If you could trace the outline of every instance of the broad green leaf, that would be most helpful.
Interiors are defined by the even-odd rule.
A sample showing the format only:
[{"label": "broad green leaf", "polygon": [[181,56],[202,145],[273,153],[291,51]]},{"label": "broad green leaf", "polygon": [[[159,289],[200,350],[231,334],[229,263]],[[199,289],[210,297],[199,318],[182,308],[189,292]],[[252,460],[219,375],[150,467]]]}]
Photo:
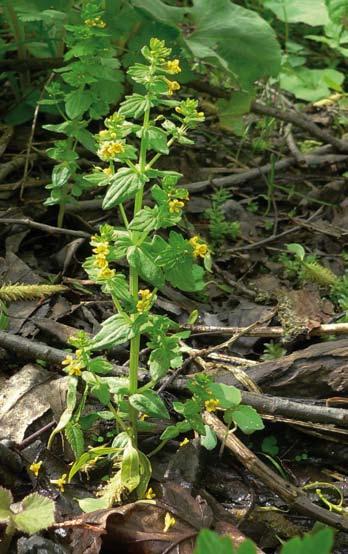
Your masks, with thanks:
[{"label": "broad green leaf", "polygon": [[18,530],[29,534],[33,534],[39,531],[47,528],[55,522],[55,506],[53,500],[52,500],[37,493],[33,493],[24,498],[21,502],[16,505],[20,510],[20,511],[12,516],[12,518]]},{"label": "broad green leaf", "polygon": [[160,0],[132,0],[131,2],[134,7],[146,12],[150,15],[156,20],[160,21],[168,25],[176,26],[180,24],[184,18],[185,12],[183,8],[171,6],[167,4]]},{"label": "broad green leaf", "polygon": [[159,128],[151,125],[147,131],[148,146],[150,150],[151,149],[164,154],[169,154],[169,149],[167,145],[167,133]]},{"label": "broad green leaf", "polygon": [[128,228],[131,230],[148,233],[154,229],[158,229],[159,225],[159,210],[157,206],[151,208],[146,206],[138,212],[130,223]]},{"label": "broad green leaf", "polygon": [[137,393],[130,396],[129,399],[130,404],[137,410],[151,417],[159,418],[170,419],[168,411],[163,401],[155,391],[148,390],[141,393]]},{"label": "broad green leaf", "polygon": [[77,501],[80,507],[83,512],[88,513],[93,512],[99,510],[103,510],[109,508],[111,504],[109,498],[103,496],[99,498],[90,497],[81,499],[78,499]]},{"label": "broad green leaf", "polygon": [[248,92],[238,91],[232,92],[229,99],[219,99],[216,103],[218,110],[218,115],[221,125],[228,128],[237,135],[241,136],[245,130],[244,120],[243,116],[250,111],[250,107],[254,96],[254,91],[252,90]]},{"label": "broad green leaf", "polygon": [[103,322],[101,330],[97,334],[91,341],[91,350],[103,350],[123,343],[131,339],[134,335],[130,321],[126,314],[117,314],[112,316]]},{"label": "broad green leaf", "polygon": [[165,272],[166,279],[175,287],[179,288],[180,290],[190,292],[203,290],[205,286],[204,277],[204,269],[197,264],[193,263],[192,259],[186,256],[186,257],[177,260],[177,264],[173,267]]},{"label": "broad green leaf", "polygon": [[211,391],[213,398],[219,401],[219,407],[226,409],[234,407],[240,404],[241,400],[241,395],[240,391],[236,387],[227,385],[222,383],[212,383],[207,386],[207,389]]},{"label": "broad green leaf", "polygon": [[329,12],[330,19],[335,23],[342,25],[346,28],[348,27],[348,4],[347,0],[326,0],[326,4]]},{"label": "broad green leaf", "polygon": [[139,174],[134,170],[130,168],[120,168],[117,172],[111,179],[111,183],[105,196],[103,202],[103,209],[110,209],[135,196],[136,192],[144,185],[147,180],[147,177]]},{"label": "broad green leaf", "polygon": [[140,463],[139,454],[137,449],[133,447],[132,443],[129,441],[123,452],[123,456],[120,474],[121,484],[123,489],[126,489],[129,493],[136,489],[140,482]]},{"label": "broad green leaf", "polygon": [[93,97],[90,92],[85,90],[81,91],[77,90],[72,92],[67,95],[65,105],[65,109],[67,114],[70,119],[74,119],[82,115],[86,111],[87,111],[93,101]]},{"label": "broad green leaf", "polygon": [[192,9],[188,11],[188,20],[194,29],[192,33],[182,37],[195,57],[211,62],[230,72],[243,87],[248,89],[256,80],[266,76],[276,76],[280,68],[280,47],[276,39],[274,32],[267,22],[255,12],[244,8],[235,4],[229,0],[194,0]]},{"label": "broad green leaf", "polygon": [[208,529],[202,529],[199,534],[196,543],[194,554],[235,554],[235,550],[232,543],[231,539],[228,537],[223,537],[212,531]]},{"label": "broad green leaf", "polygon": [[290,23],[304,23],[313,26],[317,26],[326,25],[329,21],[328,11],[325,4],[325,0],[264,0],[264,7],[269,9],[282,21]]},{"label": "broad green leaf", "polygon": [[161,269],[149,255],[144,249],[144,247],[131,246],[128,250],[127,255],[127,259],[130,266],[136,269],[142,278],[154,286],[160,288],[164,285],[164,275]]},{"label": "broad green leaf", "polygon": [[207,425],[205,425],[205,435],[201,436],[200,439],[201,445],[208,450],[212,450],[216,447],[217,443],[217,437],[215,431],[211,429],[211,427]]},{"label": "broad green leaf", "polygon": [[51,434],[49,438],[47,447],[50,448],[55,436],[64,429],[71,419],[76,405],[77,397],[77,387],[78,379],[74,377],[69,377],[68,388],[66,402],[66,408],[62,414],[60,419],[56,427]]},{"label": "broad green leaf", "polygon": [[99,381],[99,382],[94,385],[91,389],[91,394],[95,396],[99,401],[99,402],[105,406],[109,405],[110,399],[110,392],[107,383]]},{"label": "broad green leaf", "polygon": [[92,448],[86,452],[83,452],[77,460],[72,464],[69,474],[68,479],[69,483],[76,473],[77,473],[87,465],[91,461],[97,458],[107,455],[117,455],[120,451],[120,449],[115,447],[106,447],[100,446],[102,447],[98,447]]},{"label": "broad green leaf", "polygon": [[84,450],[84,437],[80,423],[76,421],[74,422],[69,421],[65,428],[64,433],[66,438],[70,445],[75,457],[75,459],[79,458],[82,454]]},{"label": "broad green leaf", "polygon": [[293,69],[295,70],[280,73],[280,84],[283,89],[294,94],[297,98],[311,102],[317,101],[327,97],[331,94],[331,90],[341,91],[344,78],[344,74],[334,69],[329,68],[325,69],[309,69],[305,67],[302,67]]},{"label": "broad green leaf", "polygon": [[264,429],[264,425],[261,417],[253,407],[246,405],[240,405],[236,408],[232,410],[232,418],[236,425],[246,434],[250,434],[258,430]]},{"label": "broad green leaf", "polygon": [[13,497],[11,491],[6,489],[2,487],[0,487],[0,522],[4,522],[5,521],[11,516],[10,507],[13,501]]},{"label": "broad green leaf", "polygon": [[257,553],[255,544],[249,539],[247,539],[243,541],[239,547],[236,552],[236,554],[255,554]]}]

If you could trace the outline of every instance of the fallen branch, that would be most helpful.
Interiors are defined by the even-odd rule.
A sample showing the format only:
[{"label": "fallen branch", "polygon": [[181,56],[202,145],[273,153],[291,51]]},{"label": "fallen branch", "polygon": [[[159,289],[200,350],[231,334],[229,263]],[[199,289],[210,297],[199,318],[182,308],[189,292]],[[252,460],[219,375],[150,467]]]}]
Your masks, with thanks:
[{"label": "fallen branch", "polygon": [[[180,328],[189,330],[196,335],[222,335],[234,337],[234,335],[240,335],[264,338],[280,338],[286,336],[286,332],[281,326],[254,326],[253,328],[247,327],[220,327],[200,325],[181,324]],[[348,323],[332,323],[330,324],[323,324],[310,330],[308,330],[307,335],[311,336],[332,335],[348,335]],[[204,355],[206,353],[204,349],[200,355]]]},{"label": "fallen branch", "polygon": [[29,218],[0,218],[0,224],[15,224],[27,226],[31,228],[43,231],[50,234],[60,234],[73,236],[83,238],[90,238],[90,234],[84,231],[68,229],[64,228],[60,228],[45,224],[36,222]]},{"label": "fallen branch", "polygon": [[292,509],[324,523],[346,532],[348,531],[348,518],[331,512],[311,502],[305,493],[301,489],[286,481],[265,464],[232,433],[229,433],[228,428],[212,413],[204,412],[203,416],[204,422],[213,429],[218,437],[242,464],[246,468],[254,475],[260,479],[267,487],[281,497]]}]

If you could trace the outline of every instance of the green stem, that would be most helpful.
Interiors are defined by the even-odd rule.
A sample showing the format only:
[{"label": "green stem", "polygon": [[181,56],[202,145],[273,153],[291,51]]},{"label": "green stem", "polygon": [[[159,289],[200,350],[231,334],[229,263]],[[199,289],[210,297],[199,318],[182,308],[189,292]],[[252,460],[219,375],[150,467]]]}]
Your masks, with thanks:
[{"label": "green stem", "polygon": [[127,430],[126,426],[118,414],[116,409],[114,407],[111,402],[107,406],[109,409],[113,414],[117,423],[123,431],[127,432]]},{"label": "green stem", "polygon": [[63,224],[64,217],[65,213],[65,204],[60,204],[59,206],[59,210],[57,220],[57,226],[58,228],[62,228]]},{"label": "green stem", "polygon": [[[137,393],[138,383],[139,358],[141,335],[137,334],[131,341],[130,348],[129,379],[129,394],[131,395]],[[146,165],[147,141],[146,131],[149,124],[150,110],[150,106],[148,106],[144,114],[143,127],[143,131],[140,148],[139,163],[139,171],[142,175],[145,171]],[[137,270],[131,266],[129,278],[130,292],[136,303],[138,299],[139,285],[139,276]],[[137,411],[129,404],[129,412],[133,436],[133,440],[136,447],[137,442]],[[134,217],[142,207],[144,187],[142,187],[136,194],[134,205]],[[132,240],[136,239],[136,235],[135,231],[132,235]]]},{"label": "green stem", "polygon": [[124,208],[123,204],[120,204],[119,206],[119,210],[125,227],[128,228],[129,222]]},{"label": "green stem", "polygon": [[162,450],[165,445],[167,444],[168,440],[164,440],[160,442],[159,445],[148,454],[147,455],[148,458],[151,457],[156,454],[161,450]]}]

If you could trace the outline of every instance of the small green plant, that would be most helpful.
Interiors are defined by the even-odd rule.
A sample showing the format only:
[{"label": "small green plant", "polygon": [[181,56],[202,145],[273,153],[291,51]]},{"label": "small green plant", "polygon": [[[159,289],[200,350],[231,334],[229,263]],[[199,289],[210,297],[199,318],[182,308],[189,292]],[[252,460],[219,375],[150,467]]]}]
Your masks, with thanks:
[{"label": "small green plant", "polygon": [[261,447],[262,452],[271,456],[277,456],[279,453],[279,448],[277,438],[275,435],[269,435],[263,439]]},{"label": "small green plant", "polygon": [[[171,369],[179,368],[183,360],[180,341],[188,337],[190,332],[178,330],[178,325],[166,316],[153,312],[157,291],[167,282],[183,291],[197,292],[204,288],[204,269],[199,261],[210,267],[210,255],[208,245],[197,235],[187,239],[174,230],[166,231],[180,222],[188,194],[186,189],[177,186],[181,173],[156,169],[155,164],[160,157],[167,154],[174,143],[181,145],[192,144],[187,133],[205,119],[195,99],[173,100],[173,93],[181,87],[169,77],[180,72],[179,59],[170,59],[171,50],[162,41],[154,38],[141,50],[146,63],[137,63],[129,68],[128,74],[144,91],[127,96],[116,113],[105,120],[105,127],[97,136],[99,158],[107,166],[98,168],[85,178],[91,183],[107,187],[103,202],[104,210],[118,210],[121,223],[115,226],[101,225],[98,235],[91,238],[93,253],[83,264],[89,276],[113,301],[116,313],[101,324],[101,329],[92,340],[82,332],[69,341],[76,349],[75,355],[69,354],[63,363],[69,376],[67,407],[49,441],[49,447],[57,433],[63,431],[73,450],[76,460],[69,477],[76,471],[88,469],[92,463],[107,462],[116,470],[97,498],[81,500],[80,505],[86,511],[107,507],[134,491],[139,498],[144,498],[151,475],[150,459],[138,448],[138,432],[154,428],[144,417],[159,418],[169,422],[170,417],[164,402],[154,389],[159,380]],[[203,445],[213,449],[217,441],[213,431],[203,424],[202,411],[222,410],[226,424],[237,426],[247,434],[263,427],[262,419],[252,407],[240,405],[241,395],[238,389],[215,383],[206,375],[197,375],[187,386],[193,398],[173,405],[181,420],[165,429],[154,452],[163,447],[167,441],[193,430],[201,436]],[[113,420],[115,425],[115,438],[101,448],[85,454],[84,433],[97,420]],[[129,378],[119,378],[106,375],[112,370],[112,363],[94,353],[130,341]],[[140,388],[138,382],[140,346],[143,337],[147,337],[149,381]],[[83,414],[88,395],[96,398],[104,408],[95,413]],[[125,274],[109,265],[124,259],[129,266],[128,282]],[[144,193],[151,192],[153,207],[144,205]],[[139,280],[148,283],[149,288],[140,288]],[[78,400],[77,387],[84,389]]]},{"label": "small green plant", "polygon": [[338,278],[331,270],[325,267],[318,262],[315,256],[311,255],[311,256],[306,255],[305,251],[302,245],[295,243],[287,244],[288,251],[295,255],[295,259],[287,263],[286,258],[282,257],[282,263],[287,266],[287,269],[297,274],[298,279],[303,282],[311,282],[316,283],[320,286],[328,288],[336,286]]},{"label": "small green plant", "polygon": [[226,220],[226,217],[223,211],[224,204],[231,198],[229,191],[222,188],[214,192],[211,197],[211,207],[204,211],[204,215],[209,219],[209,232],[213,245],[218,248],[227,239],[236,240],[240,233],[240,224],[238,221],[232,222]]},{"label": "small green plant", "polygon": [[55,506],[52,500],[37,493],[30,494],[21,501],[16,503],[13,502],[13,497],[10,491],[4,488],[0,487],[0,523],[7,525],[1,541],[0,549],[2,554],[4,554],[9,550],[12,539],[16,531],[29,534],[33,534],[47,528],[55,522]]},{"label": "small green plant", "polygon": [[[199,533],[194,554],[256,554],[257,550],[255,545],[251,540],[247,539],[241,543],[238,549],[234,547],[231,539],[227,536],[221,536],[213,531],[206,529],[202,529]],[[303,538],[295,537],[283,544],[281,549],[280,554],[308,554],[311,552],[318,554],[330,554],[333,548],[334,536],[333,530],[329,528],[323,528],[318,531],[304,536]]]},{"label": "small green plant", "polygon": [[272,360],[277,359],[285,355],[286,355],[286,349],[283,347],[278,343],[274,341],[270,341],[269,343],[265,343],[264,348],[264,352],[260,358],[264,361],[268,361]]},{"label": "small green plant", "polygon": [[80,21],[75,24],[65,25],[67,51],[64,57],[65,64],[62,68],[54,70],[57,76],[46,88],[47,97],[40,104],[56,109],[63,119],[63,123],[43,125],[46,130],[65,135],[64,139],[56,140],[53,147],[47,149],[47,154],[57,162],[52,173],[52,182],[46,186],[50,193],[45,205],[59,205],[58,226],[62,227],[66,205],[75,201],[90,185],[79,172],[77,146],[81,145],[92,153],[96,153],[96,142],[88,127],[91,121],[98,120],[108,112],[111,104],[119,100],[122,90],[123,75],[119,68],[119,62],[115,56],[115,50],[104,20],[104,12],[99,1],[90,1],[83,5],[80,15]]}]

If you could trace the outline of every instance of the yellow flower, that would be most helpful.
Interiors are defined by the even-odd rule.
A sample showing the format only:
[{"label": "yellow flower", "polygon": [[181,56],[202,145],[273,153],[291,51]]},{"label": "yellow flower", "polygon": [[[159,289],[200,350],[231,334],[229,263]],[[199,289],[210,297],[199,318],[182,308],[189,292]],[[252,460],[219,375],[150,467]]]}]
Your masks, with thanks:
[{"label": "yellow flower", "polygon": [[125,148],[123,144],[121,142],[117,141],[113,142],[114,141],[107,141],[103,143],[102,143],[97,153],[100,158],[105,161],[109,161],[113,159],[117,156],[117,154],[124,152]]},{"label": "yellow flower", "polygon": [[39,472],[43,463],[42,461],[37,461],[39,462],[34,462],[29,466],[29,470],[37,477],[38,477]]},{"label": "yellow flower", "polygon": [[101,242],[96,245],[93,250],[94,253],[98,255],[102,255],[104,256],[108,255],[110,251],[109,248],[109,243],[105,241],[106,242]]},{"label": "yellow flower", "polygon": [[214,399],[210,399],[206,401],[205,402],[205,407],[208,412],[214,412],[217,410],[220,403],[219,400]]},{"label": "yellow flower", "polygon": [[199,236],[193,236],[189,241],[190,244],[193,248],[193,253],[195,257],[200,257],[204,258],[207,253],[208,253],[208,245],[202,241],[201,240]]},{"label": "yellow flower", "polygon": [[167,94],[170,96],[173,95],[173,92],[179,90],[180,88],[180,84],[176,81],[165,80],[167,81],[168,90]]},{"label": "yellow flower", "polygon": [[95,264],[98,268],[103,269],[108,266],[108,262],[104,254],[97,254],[94,259],[95,263]]},{"label": "yellow flower", "polygon": [[62,363],[63,366],[66,366],[65,371],[68,375],[73,376],[79,376],[81,375],[81,371],[84,367],[84,364],[82,360],[79,360],[69,354],[65,358]]},{"label": "yellow flower", "polygon": [[177,199],[173,199],[175,200],[170,200],[168,204],[169,208],[169,211],[172,213],[179,213],[185,205],[185,203],[184,202]]},{"label": "yellow flower", "polygon": [[181,70],[178,59],[173,59],[175,60],[171,60],[167,61],[166,68],[169,73],[173,74],[177,74],[181,72]]},{"label": "yellow flower", "polygon": [[106,22],[103,21],[100,16],[98,16],[94,18],[87,19],[84,21],[85,25],[89,26],[90,27],[105,28],[106,26]]},{"label": "yellow flower", "polygon": [[188,438],[186,437],[179,443],[179,447],[183,447],[184,446],[190,442]]},{"label": "yellow flower", "polygon": [[176,521],[176,520],[168,511],[165,516],[163,532],[165,533],[168,532],[169,529],[175,525]]},{"label": "yellow flower", "polygon": [[145,497],[147,500],[151,500],[156,497],[156,495],[151,487],[146,491],[145,496]]},{"label": "yellow flower", "polygon": [[116,274],[115,270],[114,269],[110,269],[107,265],[107,267],[102,268],[98,275],[98,278],[101,279],[108,279],[113,278]]},{"label": "yellow flower", "polygon": [[106,167],[108,168],[105,168],[102,170],[104,174],[108,175],[108,176],[113,174],[113,171],[111,167]]},{"label": "yellow flower", "polygon": [[147,310],[150,306],[152,298],[152,294],[149,289],[142,289],[144,290],[139,290],[139,295],[141,299],[137,302],[136,307],[137,311],[141,313]]},{"label": "yellow flower", "polygon": [[60,492],[64,492],[64,488],[66,483],[67,483],[67,474],[63,474],[60,478],[54,480],[50,480],[50,482],[56,486],[60,491]]},{"label": "yellow flower", "polygon": [[68,354],[64,360],[62,361],[62,365],[64,366],[69,365],[76,360],[75,359],[71,354]]}]

